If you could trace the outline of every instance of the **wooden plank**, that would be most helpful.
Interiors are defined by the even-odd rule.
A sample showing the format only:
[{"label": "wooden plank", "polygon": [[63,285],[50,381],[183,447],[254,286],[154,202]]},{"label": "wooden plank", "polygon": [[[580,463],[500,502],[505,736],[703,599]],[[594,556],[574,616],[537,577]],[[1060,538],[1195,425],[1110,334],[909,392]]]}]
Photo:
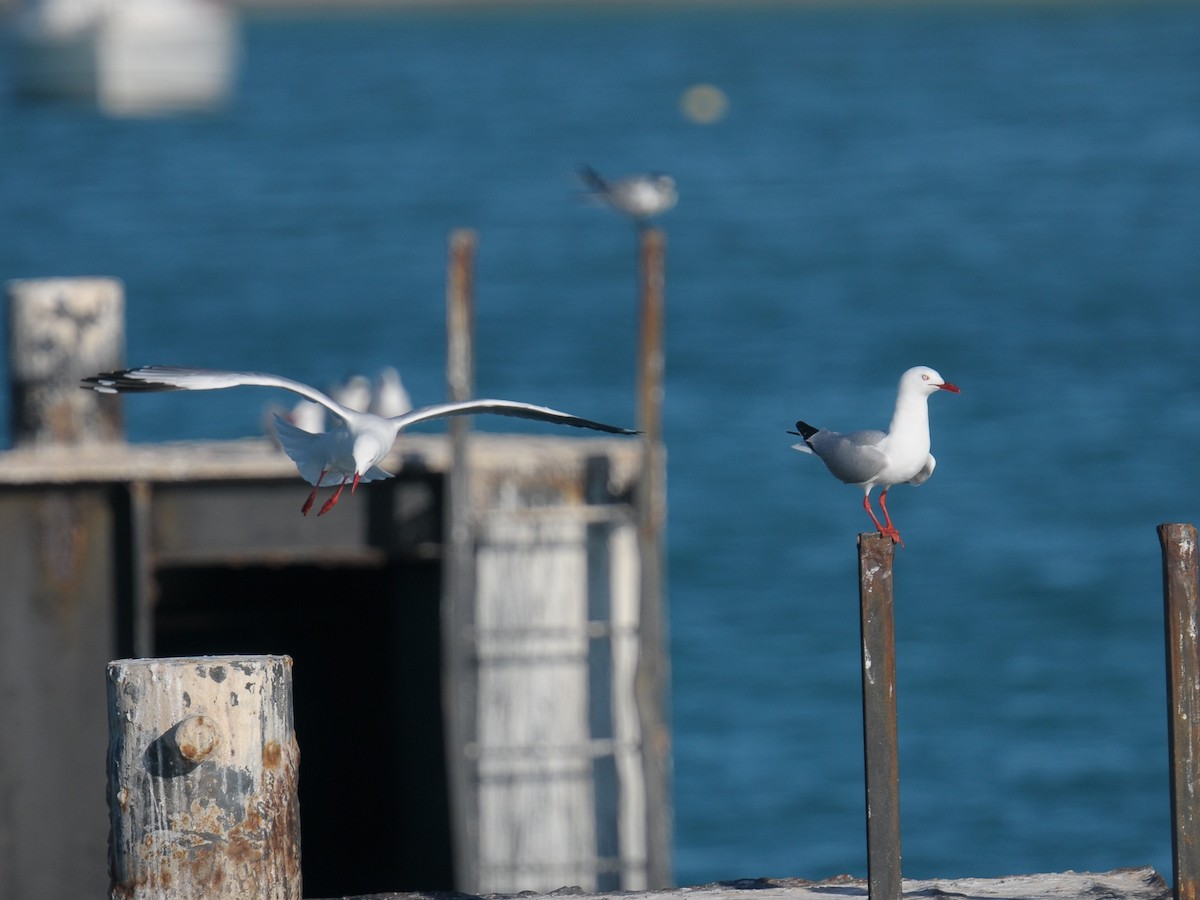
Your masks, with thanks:
[{"label": "wooden plank", "polygon": [[[903,880],[903,893],[915,897],[950,897],[970,900],[1168,900],[1172,893],[1162,876],[1149,866],[1098,873],[1074,872],[982,878]],[[810,881],[798,878],[745,878],[698,886],[621,894],[622,900],[829,900],[834,897],[844,900],[861,900],[869,895],[868,883],[863,880],[843,876],[823,881]],[[469,895],[434,892],[416,893],[378,893],[343,900],[482,900]],[[610,895],[595,895],[567,888],[544,895],[530,894],[522,900],[536,900],[538,896],[559,898],[568,896],[575,900],[599,899]]]},{"label": "wooden plank", "polygon": [[561,516],[544,520],[490,516],[478,536],[475,622],[478,689],[476,742],[470,747],[478,761],[480,891],[548,890],[566,883],[595,887],[596,840],[588,708],[588,649],[586,577],[586,525]]},{"label": "wooden plank", "polygon": [[364,489],[344,499],[334,514],[318,518],[301,516],[300,507],[308,491],[300,480],[285,479],[272,481],[238,482],[225,481],[160,484],[154,488],[150,524],[150,545],[157,562],[183,563],[225,558],[228,562],[258,560],[285,562],[305,552],[329,561],[358,558],[369,547],[367,539],[369,509]]},{"label": "wooden plank", "polygon": [[[240,440],[183,442],[148,444],[116,444],[16,449],[0,453],[0,486],[142,481],[157,483],[199,481],[285,480],[293,483],[302,493],[306,491],[293,463],[267,439],[249,438]],[[639,444],[626,438],[591,437],[573,432],[569,434],[525,434],[473,433],[469,449],[469,463],[475,472],[503,471],[506,476],[539,477],[539,473],[579,479],[587,458],[600,453],[611,459],[611,479],[618,492],[633,485],[641,469]],[[398,474],[447,473],[452,467],[451,445],[445,435],[404,434],[382,467]],[[369,492],[377,483],[359,488]]]},{"label": "wooden plank", "polygon": [[3,699],[4,723],[0,730],[0,885],[0,898],[99,897],[105,895],[106,819],[102,765],[106,728],[102,672],[114,649],[112,525],[105,488],[92,487],[44,491],[12,490],[0,492],[0,543],[5,549],[3,561],[4,592],[0,612],[0,695]]}]

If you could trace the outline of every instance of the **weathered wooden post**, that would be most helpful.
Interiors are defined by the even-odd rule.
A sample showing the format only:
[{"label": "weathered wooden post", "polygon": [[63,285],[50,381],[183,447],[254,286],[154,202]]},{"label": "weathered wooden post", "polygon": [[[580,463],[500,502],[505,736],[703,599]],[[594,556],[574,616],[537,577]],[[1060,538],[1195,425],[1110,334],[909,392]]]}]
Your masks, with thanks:
[{"label": "weathered wooden post", "polygon": [[80,376],[120,368],[124,358],[124,294],[122,282],[113,278],[53,278],[8,281],[10,385],[10,434],[13,447],[23,447],[119,440],[124,436],[119,404],[104,401],[97,393],[78,389]]},{"label": "weathered wooden post", "polygon": [[[7,723],[0,740],[0,897],[78,897],[102,894],[105,886],[104,797],[103,773],[93,757],[95,742],[103,740],[106,724],[102,681],[94,676],[117,654],[117,618],[112,588],[118,569],[111,539],[113,524],[111,492],[107,485],[59,483],[26,490],[9,486],[0,503],[0,545],[3,549],[4,598],[0,605],[0,688]],[[119,281],[105,277],[10,280],[3,285],[7,302],[10,446],[35,465],[50,456],[45,450],[121,438],[120,405],[78,387],[80,376],[120,366],[123,360],[123,288]],[[51,660],[36,680],[24,673]]]},{"label": "weathered wooden post", "polygon": [[1200,589],[1198,579],[1197,529],[1189,524],[1161,524],[1158,529],[1162,550],[1169,700],[1168,724],[1170,764],[1173,863],[1173,892],[1176,900],[1197,900],[1200,896],[1200,797],[1196,789],[1200,781],[1200,623]]},{"label": "weathered wooden post", "polygon": [[291,658],[284,656],[122,659],[109,664],[107,674],[110,739],[108,759],[111,900],[219,900],[301,900],[298,756],[292,717]]},{"label": "weathered wooden post", "polygon": [[875,533],[861,533],[858,538],[859,558],[863,704],[868,860],[868,887],[870,900],[900,900],[902,889],[900,831],[898,742],[893,581],[894,544],[891,538]]},{"label": "weathered wooden post", "polygon": [[[479,888],[479,813],[476,786],[476,759],[471,752],[476,743],[476,678],[471,669],[476,652],[473,639],[475,612],[475,541],[468,460],[469,417],[456,417],[450,420],[451,466],[446,479],[446,502],[443,621],[445,723],[452,837],[454,848],[456,888],[467,892]],[[470,400],[474,391],[474,262],[478,235],[471,229],[458,229],[451,233],[447,279],[447,385],[450,402]]]},{"label": "weathered wooden post", "polygon": [[[637,506],[641,579],[641,626],[645,648],[666,648],[666,608],[663,533],[666,516],[665,463],[662,424],[664,381],[665,235],[659,229],[647,228],[639,230],[639,338],[637,364],[638,427],[642,434],[643,457]],[[643,759],[646,770],[647,806],[648,884],[652,889],[672,886],[671,747],[665,724],[669,719],[664,687],[669,681],[667,654],[662,651],[642,653],[638,666],[636,690],[643,731]]]}]

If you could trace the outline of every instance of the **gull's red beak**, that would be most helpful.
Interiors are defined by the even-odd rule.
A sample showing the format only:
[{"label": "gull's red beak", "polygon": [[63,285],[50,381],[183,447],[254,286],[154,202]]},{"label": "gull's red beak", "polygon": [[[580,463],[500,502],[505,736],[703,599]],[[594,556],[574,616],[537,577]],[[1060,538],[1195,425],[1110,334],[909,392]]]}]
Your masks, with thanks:
[{"label": "gull's red beak", "polygon": [[946,381],[937,387],[942,390],[948,391],[954,393],[960,393],[960,389],[955,385]]},{"label": "gull's red beak", "polygon": [[[355,492],[359,483],[361,478],[360,474],[356,472],[353,480],[352,487],[352,494]],[[957,387],[953,390],[957,391]]]}]

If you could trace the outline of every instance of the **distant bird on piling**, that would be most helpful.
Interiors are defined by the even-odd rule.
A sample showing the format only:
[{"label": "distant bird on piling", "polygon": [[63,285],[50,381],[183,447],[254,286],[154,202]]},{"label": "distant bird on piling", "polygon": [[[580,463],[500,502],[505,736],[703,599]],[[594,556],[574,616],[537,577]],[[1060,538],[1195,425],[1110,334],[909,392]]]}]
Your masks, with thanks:
[{"label": "distant bird on piling", "polygon": [[[929,367],[919,366],[907,370],[900,378],[895,410],[887,432],[869,430],[844,434],[814,427],[802,421],[796,423],[796,431],[787,432],[802,437],[803,443],[793,445],[794,449],[819,456],[833,475],[845,483],[857,485],[864,490],[863,506],[881,534],[904,546],[898,531],[891,521],[886,505],[886,497],[891,486],[902,483],[923,484],[933,473],[936,463],[930,452],[930,435],[927,400],[929,396],[939,391],[960,392],[958,387],[944,380],[939,373]],[[881,525],[871,507],[870,494],[877,485],[883,488],[878,501],[886,521]]]},{"label": "distant bird on piling", "polygon": [[247,386],[280,387],[321,405],[342,421],[331,430],[317,434],[301,430],[276,414],[275,425],[283,449],[296,465],[301,476],[314,487],[300,511],[307,516],[325,479],[341,479],[333,495],[321,506],[318,515],[326,513],[336,505],[348,481],[354,493],[359,483],[393,477],[378,467],[403,429],[420,422],[443,417],[487,413],[524,418],[630,436],[638,432],[571,415],[554,409],[511,400],[484,399],[432,405],[389,417],[352,410],[311,386],[280,376],[263,373],[213,370],[165,366],[150,366],[94,375],[83,379],[80,386],[105,394],[186,390],[208,390]]},{"label": "distant bird on piling", "polygon": [[668,211],[676,205],[678,198],[674,178],[661,172],[642,175],[633,175],[610,181],[604,178],[588,165],[580,167],[579,176],[595,197],[632,219],[639,229],[646,227],[649,219]]}]

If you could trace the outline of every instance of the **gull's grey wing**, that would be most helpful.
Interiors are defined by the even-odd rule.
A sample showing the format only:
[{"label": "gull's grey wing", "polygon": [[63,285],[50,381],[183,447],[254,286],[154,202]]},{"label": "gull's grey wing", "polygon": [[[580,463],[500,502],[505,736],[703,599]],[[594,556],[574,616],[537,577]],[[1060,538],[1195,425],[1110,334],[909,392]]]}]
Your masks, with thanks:
[{"label": "gull's grey wing", "polygon": [[452,403],[438,404],[417,409],[391,419],[401,430],[415,423],[442,417],[487,413],[537,420],[624,435],[633,435],[639,432],[583,418],[549,408],[516,401],[489,399],[482,399]]},{"label": "gull's grey wing", "polygon": [[881,431],[862,431],[846,434],[821,430],[805,440],[835,477],[846,483],[861,484],[875,477],[887,465],[887,457],[877,446],[886,434]]}]

